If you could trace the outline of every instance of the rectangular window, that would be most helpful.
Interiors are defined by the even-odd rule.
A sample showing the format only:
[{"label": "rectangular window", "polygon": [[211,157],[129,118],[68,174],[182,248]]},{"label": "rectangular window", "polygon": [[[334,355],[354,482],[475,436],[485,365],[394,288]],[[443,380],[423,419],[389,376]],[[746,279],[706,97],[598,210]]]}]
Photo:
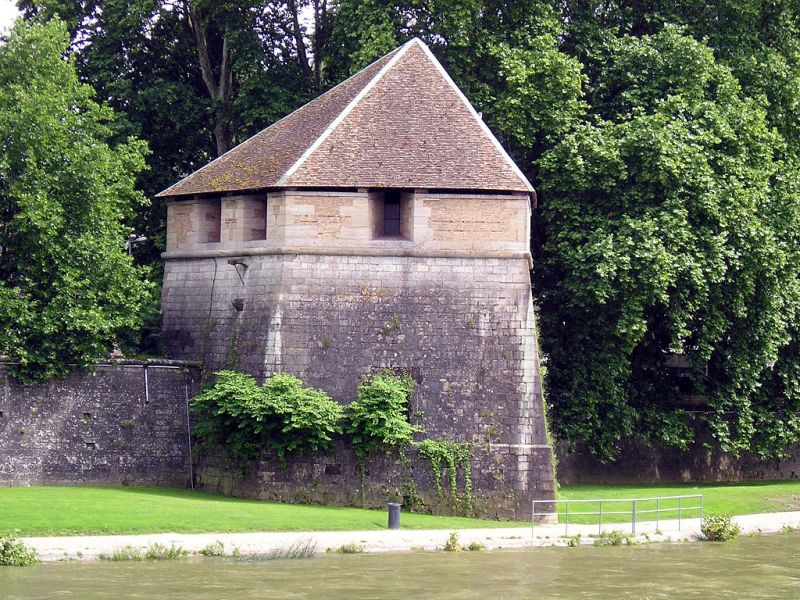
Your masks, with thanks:
[{"label": "rectangular window", "polygon": [[373,239],[400,240],[413,240],[413,193],[397,189],[388,189],[390,190],[374,191],[369,194],[371,204],[370,208],[373,230]]},{"label": "rectangular window", "polygon": [[400,224],[401,196],[399,191],[395,190],[386,191],[384,196],[383,217],[383,235],[390,236],[400,236]]},{"label": "rectangular window", "polygon": [[203,229],[205,233],[205,243],[216,243],[220,242],[221,236],[221,224],[222,204],[220,199],[213,199],[201,201],[205,204],[203,214]]},{"label": "rectangular window", "polygon": [[247,200],[244,206],[245,216],[247,225],[245,232],[245,241],[267,240],[267,204],[268,202],[266,198],[254,198]]}]

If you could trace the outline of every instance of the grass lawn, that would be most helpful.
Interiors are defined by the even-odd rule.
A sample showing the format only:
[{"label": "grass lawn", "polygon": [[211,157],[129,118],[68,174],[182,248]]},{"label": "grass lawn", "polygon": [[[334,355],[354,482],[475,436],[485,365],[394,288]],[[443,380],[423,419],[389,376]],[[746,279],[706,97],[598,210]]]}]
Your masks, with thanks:
[{"label": "grass lawn", "polygon": [[[576,485],[562,486],[559,491],[559,498],[572,500],[591,499],[625,499],[703,494],[703,509],[705,514],[728,514],[735,515],[800,510],[800,480],[787,481],[761,481],[724,484],[620,485]],[[630,521],[631,503],[603,503],[604,522],[617,522]],[[598,503],[580,503],[569,504],[570,516],[568,521],[578,523],[597,523],[597,516],[576,516],[576,512],[598,511]],[[655,520],[654,513],[643,512],[657,508],[655,501],[637,502],[637,520]],[[662,519],[677,518],[678,501],[660,501],[659,509],[672,508],[672,512],[660,514]],[[699,517],[699,510],[682,510],[683,516],[688,518]],[[699,500],[682,500],[682,507],[698,506]],[[610,515],[608,511],[624,511],[626,515]],[[560,521],[563,521],[564,505],[559,507]]]},{"label": "grass lawn", "polygon": [[[0,487],[0,535],[16,530],[21,536],[179,532],[315,531],[334,530],[377,530],[386,528],[387,512],[347,508],[284,504],[238,499],[201,492],[160,488],[112,487]],[[703,494],[705,513],[742,514],[800,510],[800,480],[777,482],[753,482],[733,484],[639,485],[612,486],[590,485],[561,486],[558,497],[571,500],[625,498]],[[402,527],[408,529],[445,529],[528,525],[521,522],[500,522],[485,520],[412,514],[404,512],[401,519]],[[603,522],[630,522],[630,503],[613,504],[605,503]],[[597,510],[597,503],[571,504],[569,521],[573,523],[597,523],[597,516],[578,516],[573,513]],[[655,509],[655,502],[637,502],[638,521],[651,520],[655,517],[643,511]],[[683,516],[689,518],[698,516],[698,512],[687,508],[698,501],[685,501]],[[677,508],[677,502],[661,501],[660,508]],[[662,514],[662,519],[678,516],[675,512]],[[625,515],[610,515],[614,510],[625,511]]]},{"label": "grass lawn", "polygon": [[[19,536],[98,534],[126,534],[172,532],[190,533],[195,532],[300,531],[346,530],[384,530],[387,525],[387,511],[273,503],[238,499],[206,493],[162,488],[108,487],[0,487],[0,534],[18,530]],[[525,524],[452,517],[442,517],[402,513],[401,526],[406,529],[445,529],[526,525]]]}]

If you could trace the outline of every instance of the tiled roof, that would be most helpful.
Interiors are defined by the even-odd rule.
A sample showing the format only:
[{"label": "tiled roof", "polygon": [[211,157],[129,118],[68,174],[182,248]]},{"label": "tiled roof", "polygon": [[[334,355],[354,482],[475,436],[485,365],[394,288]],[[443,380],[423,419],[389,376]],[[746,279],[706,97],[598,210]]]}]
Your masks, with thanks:
[{"label": "tiled roof", "polygon": [[531,192],[532,187],[424,43],[414,39],[159,194],[171,196],[289,187],[373,188],[379,187],[520,191]]}]

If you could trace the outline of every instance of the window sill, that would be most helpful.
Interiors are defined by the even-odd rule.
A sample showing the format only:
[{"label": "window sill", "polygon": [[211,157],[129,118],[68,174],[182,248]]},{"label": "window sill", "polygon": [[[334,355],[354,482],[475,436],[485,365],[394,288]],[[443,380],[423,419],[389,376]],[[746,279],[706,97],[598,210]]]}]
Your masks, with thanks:
[{"label": "window sill", "polygon": [[371,239],[374,241],[388,241],[405,242],[409,242],[413,241],[401,235],[379,235],[381,236],[376,236]]}]

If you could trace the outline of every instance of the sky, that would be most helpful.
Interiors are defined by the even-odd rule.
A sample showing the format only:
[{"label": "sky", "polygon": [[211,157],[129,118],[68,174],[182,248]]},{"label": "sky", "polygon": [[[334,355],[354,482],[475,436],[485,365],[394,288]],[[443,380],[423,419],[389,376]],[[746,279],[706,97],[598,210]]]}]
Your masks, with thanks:
[{"label": "sky", "polygon": [[0,30],[7,31],[12,24],[15,17],[19,14],[14,0],[0,0]]}]

